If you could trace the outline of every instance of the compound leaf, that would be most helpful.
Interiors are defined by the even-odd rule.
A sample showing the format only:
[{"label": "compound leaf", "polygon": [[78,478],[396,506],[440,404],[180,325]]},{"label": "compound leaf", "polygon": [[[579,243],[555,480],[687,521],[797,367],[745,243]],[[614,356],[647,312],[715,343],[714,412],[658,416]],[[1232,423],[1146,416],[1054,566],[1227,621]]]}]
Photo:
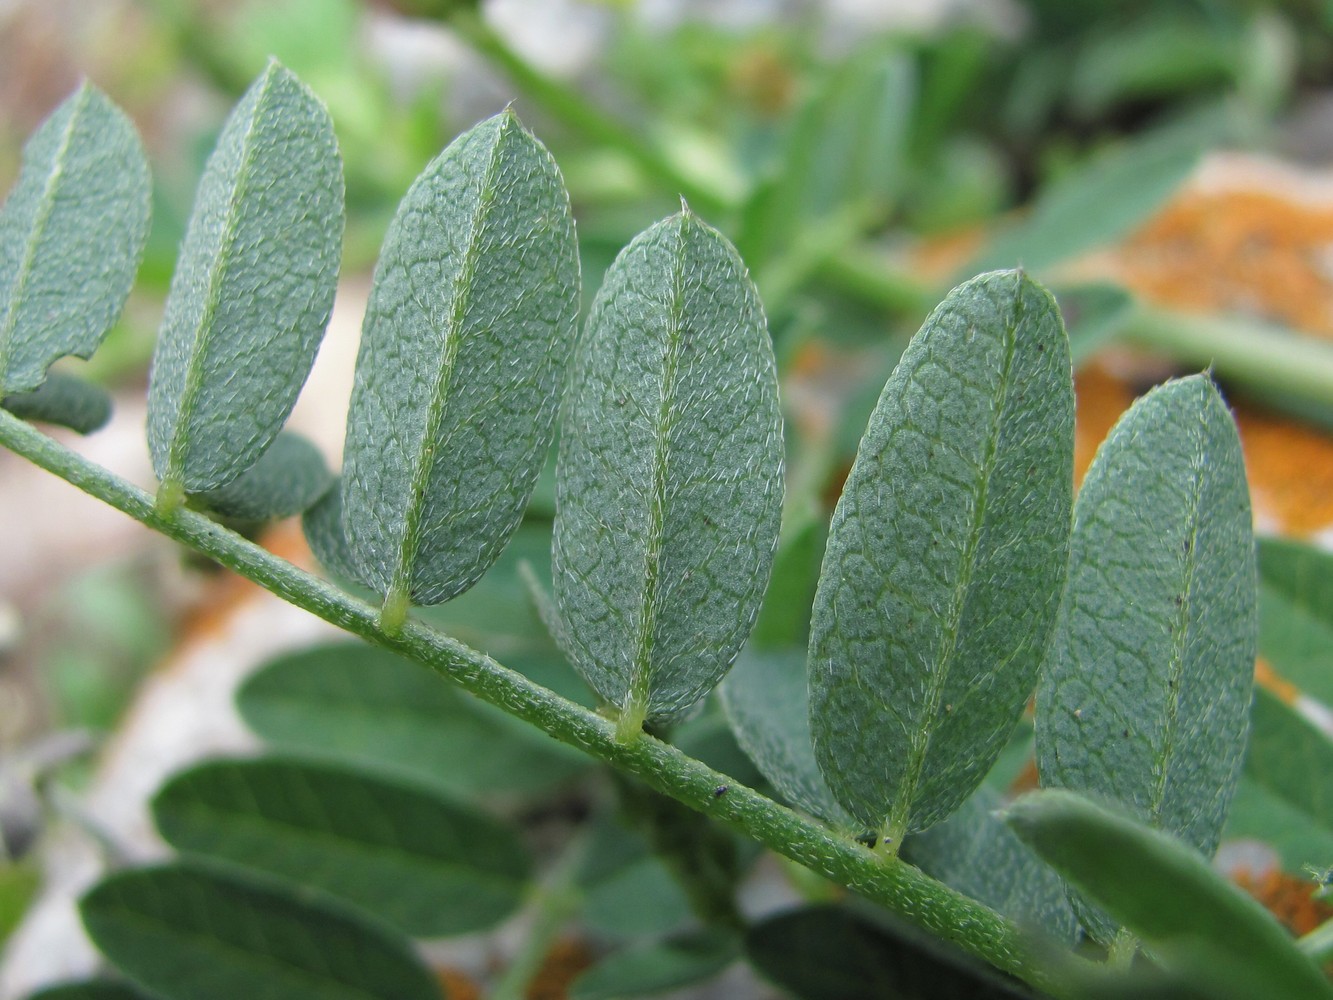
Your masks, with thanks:
[{"label": "compound leaf", "polygon": [[260,521],[288,517],[305,511],[330,490],[333,479],[318,449],[309,440],[290,432],[281,432],[256,463],[232,481],[216,489],[197,495],[198,501],[217,514],[239,520]]},{"label": "compound leaf", "polygon": [[979,276],[954,290],[926,321],[883,389],[833,519],[812,619],[810,650],[810,719],[817,761],[833,793],[850,814],[897,843],[905,832],[924,829],[956,809],[982,780],[1008,739],[1034,686],[1055,619],[1065,575],[1072,489],[1073,394],[1069,348],[1053,298],[1018,271]]},{"label": "compound leaf", "polygon": [[509,110],[465,132],[426,168],[403,200],[383,246],[367,311],[348,418],[342,496],[344,529],[362,579],[386,597],[386,624],[405,615],[408,603],[438,604],[468,589],[494,561],[520,521],[550,444],[579,301],[579,262],[568,198],[554,160]]},{"label": "compound leaf", "polygon": [[61,372],[51,372],[37,389],[4,397],[0,402],[0,406],[21,418],[63,426],[82,434],[88,434],[101,428],[109,421],[112,410],[112,401],[109,393],[99,385]]},{"label": "compound leaf", "polygon": [[207,492],[230,482],[255,463],[281,429],[307,376],[331,312],[339,265],[343,220],[342,166],[328,113],[312,93],[276,61],[252,85],[232,112],[206,165],[168,296],[159,342],[153,360],[148,403],[148,435],[153,464],[169,504],[186,492]]},{"label": "compound leaf", "polygon": [[19,180],[0,211],[0,394],[27,392],[40,386],[52,361],[65,355],[90,356],[116,320],[129,293],[147,236],[150,212],[150,175],[141,142],[130,120],[95,87],[86,84],[63,102],[25,144]]},{"label": "compound leaf", "polygon": [[1193,847],[1063,789],[1026,794],[1007,810],[1005,819],[1024,842],[1143,941],[1151,954],[1167,968],[1196,973],[1205,969],[1234,988],[1228,995],[1303,998],[1333,998],[1333,987],[1313,962],[1303,955],[1281,925],[1253,899],[1220,876]]},{"label": "compound leaf", "polygon": [[428,970],[414,957],[408,940],[342,906],[334,908],[307,894],[299,897],[271,882],[262,883],[198,866],[179,864],[121,871],[102,880],[79,901],[83,923],[94,943],[119,971],[164,1000],[231,1000],[243,996],[262,1000],[441,1000],[441,993]]},{"label": "compound leaf", "polygon": [[568,656],[592,687],[622,713],[621,732],[635,732],[646,718],[660,722],[677,718],[720,680],[750,632],[766,585],[777,539],[782,497],[782,439],[774,358],[757,294],[734,250],[722,235],[685,210],[636,236],[613,263],[594,302],[577,357],[565,412],[557,473],[557,508],[553,547],[554,594]]},{"label": "compound leaf", "polygon": [[[1250,506],[1238,434],[1224,403],[1208,377],[1194,376],[1162,385],[1138,401],[1112,429],[1082,485],[1075,514],[1068,583],[1036,708],[1037,757],[1043,785],[1091,792],[1122,805],[1149,825],[1168,831],[1209,856],[1215,850],[1241,768],[1247,730],[1255,656],[1256,582]],[[1080,914],[1102,939],[1114,930],[1091,913]]]},{"label": "compound leaf", "polygon": [[179,850],[239,864],[341,897],[416,937],[448,936],[487,928],[512,912],[523,898],[531,878],[531,861],[515,831],[493,819],[451,802],[427,788],[376,777],[333,765],[278,758],[210,762],[176,775],[157,793],[151,805],[155,821],[164,838]]}]

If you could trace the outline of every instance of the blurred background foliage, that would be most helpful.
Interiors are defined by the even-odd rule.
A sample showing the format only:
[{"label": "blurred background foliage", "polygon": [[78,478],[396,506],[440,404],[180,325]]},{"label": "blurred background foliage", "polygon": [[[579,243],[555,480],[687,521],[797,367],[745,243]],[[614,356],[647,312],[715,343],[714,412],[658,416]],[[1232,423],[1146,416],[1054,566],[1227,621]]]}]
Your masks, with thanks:
[{"label": "blurred background foliage", "polygon": [[[803,2],[348,0],[9,0],[0,4],[0,191],[16,177],[23,140],[84,74],[128,110],[146,139],[155,174],[153,231],[131,306],[85,373],[120,391],[142,393],[158,320],[200,171],[228,108],[273,55],[328,102],[346,166],[345,284],[365,289],[387,222],[415,175],[456,133],[510,102],[557,157],[574,202],[588,299],[617,251],[638,231],[685,200],[737,244],[763,294],[780,365],[788,420],[789,498],[774,580],[755,638],[756,650],[802,648],[828,518],[872,405],[906,340],[951,283],[985,268],[1024,265],[1058,291],[1079,365],[1080,469],[1132,396],[1167,374],[1213,365],[1242,426],[1262,529],[1311,540],[1333,523],[1333,210],[1333,4],[1325,0],[1022,0],[896,4]],[[377,708],[402,739],[363,737],[353,703],[337,721],[301,700],[319,686],[289,660],[261,671],[239,693],[241,716],[269,745],[395,773],[423,753],[448,792],[516,821],[545,850],[549,826],[581,828],[603,865],[571,860],[540,901],[535,942],[516,957],[506,990],[563,956],[567,978],[603,955],[628,954],[624,976],[707,979],[739,954],[735,945],[670,936],[714,927],[755,853],[729,836],[711,839],[661,804],[588,777],[587,763],[512,732],[512,721],[453,694],[438,709],[470,738],[509,733],[504,762],[411,729],[412,681]],[[168,656],[203,573],[140,555],[1,597],[0,619],[0,689],[21,711],[0,712],[0,788],[85,781],[88,761],[32,752],[51,731],[113,732],[145,671]],[[1333,755],[1332,560],[1301,540],[1264,547],[1263,698],[1255,714],[1257,752],[1236,804],[1233,874],[1303,933],[1327,915],[1302,867],[1333,865],[1333,793],[1320,763]],[[546,560],[553,500],[548,469],[522,534],[474,592],[425,616],[572,697],[590,697],[554,652],[531,611],[516,564]],[[759,783],[713,701],[674,738],[725,772]],[[0,867],[0,941],[37,886],[30,860]],[[1197,182],[1219,153],[1250,155],[1241,194]],[[1030,732],[1019,732],[991,796],[1031,783]],[[577,996],[618,995],[614,966],[603,972]],[[559,947],[561,920],[580,911],[584,935]],[[788,873],[799,895],[824,902],[830,890]],[[710,884],[683,874],[704,855],[717,860]],[[761,970],[782,965],[761,951],[750,956]],[[605,799],[625,822],[607,827]],[[341,421],[343,399],[329,401],[330,420]],[[327,656],[331,677],[350,666]]]}]

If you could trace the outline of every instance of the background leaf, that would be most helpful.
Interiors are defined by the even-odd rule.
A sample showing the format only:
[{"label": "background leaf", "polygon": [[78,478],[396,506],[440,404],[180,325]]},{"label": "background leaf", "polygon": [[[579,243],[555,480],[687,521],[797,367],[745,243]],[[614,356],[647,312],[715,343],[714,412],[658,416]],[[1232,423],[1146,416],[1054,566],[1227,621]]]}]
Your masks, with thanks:
[{"label": "background leaf", "polygon": [[219,488],[196,495],[199,502],[217,514],[240,520],[259,521],[284,518],[303,512],[330,490],[333,479],[318,449],[305,438],[290,432],[281,432],[256,463],[235,479]]},{"label": "background leaf", "polygon": [[442,1000],[431,974],[416,960],[407,941],[343,908],[327,908],[307,896],[299,898],[271,884],[259,884],[192,865],[174,865],[122,871],[99,882],[79,903],[85,929],[103,954],[122,972],[164,1000],[234,1000],[238,997],[273,1000]]},{"label": "background leaf", "polygon": [[533,864],[514,829],[452,802],[424,787],[357,773],[335,765],[271,757],[257,760],[211,762],[174,775],[155,795],[151,810],[160,833],[176,849],[252,868],[339,896],[416,937],[448,936],[488,928],[516,909],[528,888]]},{"label": "background leaf", "polygon": [[[1254,555],[1248,490],[1236,427],[1212,383],[1201,375],[1160,386],[1134,404],[1104,442],[1081,488],[1075,515],[1068,585],[1037,704],[1037,756],[1043,785],[1089,791],[1121,804],[1146,823],[1173,833],[1209,856],[1215,850],[1242,763],[1252,687],[1256,627]],[[1113,930],[1088,913],[1084,919],[1103,940]]]},{"label": "background leaf", "polygon": [[1251,713],[1249,744],[1242,776],[1226,829],[1225,838],[1256,837],[1269,843],[1280,852],[1286,871],[1299,872],[1308,866],[1318,869],[1333,866],[1333,741],[1273,694],[1257,686]]},{"label": "background leaf", "polygon": [[9,395],[38,388],[51,362],[64,355],[90,356],[117,319],[132,286],[148,232],[150,209],[150,176],[142,145],[131,121],[96,88],[86,83],[50,115],[25,146],[19,179],[0,212],[0,390]]},{"label": "background leaf", "polygon": [[405,603],[438,604],[467,589],[490,566],[517,526],[549,447],[579,300],[579,262],[567,194],[552,157],[508,110],[461,135],[418,178],[401,204],[384,244],[367,310],[348,419],[342,502],[344,527],[362,579],[405,612]]},{"label": "background leaf", "polygon": [[308,649],[273,660],[246,680],[237,696],[238,707],[247,724],[276,747],[343,762],[355,763],[392,776],[408,777],[461,797],[532,794],[555,790],[587,767],[585,757],[446,683],[417,664],[359,643],[341,643]]},{"label": "background leaf", "polygon": [[1333,706],[1333,556],[1313,546],[1289,539],[1265,538],[1258,542],[1259,584],[1260,653],[1281,677],[1328,706]]},{"label": "background leaf", "polygon": [[232,480],[253,465],[281,429],[308,374],[331,312],[338,272],[343,224],[343,186],[340,160],[328,112],[295,76],[274,61],[249,89],[229,117],[203,175],[170,290],[152,369],[148,405],[148,437],[155,471],[162,482],[192,493],[212,490]]},{"label": "background leaf", "polygon": [[988,906],[1025,928],[1037,928],[1068,945],[1075,942],[1080,927],[1059,876],[1014,835],[995,814],[1001,803],[1000,796],[983,785],[954,815],[927,831],[907,838],[902,847],[902,858],[960,892]]},{"label": "background leaf", "polygon": [[745,953],[758,972],[797,1000],[941,1000],[1012,1000],[1032,996],[1016,985],[1010,987],[998,975],[974,964],[959,952],[919,933],[893,932],[837,907],[811,907],[774,916],[749,928],[745,941]]},{"label": "background leaf", "polygon": [[107,391],[97,384],[59,372],[51,372],[37,390],[6,396],[0,402],[4,409],[22,418],[66,427],[82,434],[88,434],[103,427],[111,417],[112,401]]},{"label": "background leaf", "polygon": [[738,941],[730,934],[704,930],[679,934],[665,939],[636,944],[604,958],[574,981],[570,993],[572,1000],[611,1000],[652,995],[689,986],[714,978],[739,956]]},{"label": "background leaf", "polygon": [[1231,983],[1227,995],[1252,997],[1333,998],[1333,986],[1297,948],[1284,929],[1258,903],[1219,876],[1192,847],[1067,791],[1051,790],[1027,794],[1007,809],[1006,820],[1023,841],[1142,940],[1153,956],[1169,968],[1178,967],[1207,982]]},{"label": "background leaf", "polygon": [[767,582],[778,532],[782,500],[782,442],[775,365],[758,296],[731,244],[687,210],[641,233],[612,264],[591,311],[577,359],[563,420],[553,549],[554,595],[567,637],[567,655],[594,690],[622,711],[623,727],[636,730],[645,717],[662,722],[680,716],[720,680],[749,634]]},{"label": "background leaf", "polygon": [[341,477],[332,477],[330,485],[323,495],[303,512],[302,525],[303,533],[313,555],[327,573],[346,584],[364,585],[361,580],[342,525]]},{"label": "background leaf", "polygon": [[719,690],[729,724],[741,747],[762,773],[790,803],[835,825],[851,828],[855,823],[838,804],[818,768],[811,739],[805,653],[798,651],[776,651],[761,653],[749,648],[741,653]]},{"label": "background leaf", "polygon": [[904,833],[926,828],[958,807],[976,787],[1003,748],[1034,686],[1064,582],[1072,486],[1073,393],[1068,345],[1054,301],[1042,288],[1016,271],[981,276],[955,289],[926,321],[885,386],[834,514],[812,620],[810,650],[810,718],[816,757],[830,788],[848,813],[897,842]]},{"label": "background leaf", "polygon": [[29,995],[28,1000],[154,1000],[151,996],[141,991],[128,983],[105,979],[59,984]]}]

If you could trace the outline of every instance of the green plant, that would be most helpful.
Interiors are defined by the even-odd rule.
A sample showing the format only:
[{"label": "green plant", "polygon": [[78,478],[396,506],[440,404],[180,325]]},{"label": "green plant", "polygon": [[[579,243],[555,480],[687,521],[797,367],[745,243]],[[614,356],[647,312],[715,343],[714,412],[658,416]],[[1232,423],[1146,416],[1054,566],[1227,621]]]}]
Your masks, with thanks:
[{"label": "green plant", "polygon": [[[384,244],[366,317],[341,480],[331,480],[317,452],[281,432],[325,324],[337,271],[343,185],[327,112],[293,75],[272,63],[238,104],[207,167],[172,287],[149,390],[149,442],[161,486],[152,497],[43,436],[15,414],[80,424],[92,391],[72,381],[35,408],[47,367],[59,356],[89,353],[121,307],[146,232],[145,164],[126,120],[93,89],[80,90],[36,135],[0,222],[0,443],[87,492],[400,659],[345,647],[270,665],[240,695],[253,728],[289,750],[254,761],[212,762],[171,779],[154,801],[155,822],[181,859],[110,874],[82,900],[84,925],[125,982],[71,986],[64,996],[432,997],[439,991],[408,942],[487,927],[522,901],[534,864],[514,831],[457,800],[477,774],[445,774],[431,756],[449,738],[510,755],[477,790],[517,793],[576,774],[584,759],[554,752],[511,716],[617,769],[620,810],[638,829],[638,848],[598,823],[570,844],[538,895],[536,938],[611,882],[618,923],[647,918],[622,880],[636,849],[673,875],[698,926],[619,952],[580,982],[580,997],[637,995],[707,976],[745,952],[755,966],[796,995],[1142,995],[1331,996],[1325,933],[1301,946],[1208,866],[1240,778],[1257,633],[1255,556],[1239,441],[1221,396],[1203,374],[1171,382],[1138,401],[1106,443],[1075,507],[1072,498],[1073,395],[1070,344],[1053,297],[1021,271],[986,272],[950,292],[916,335],[879,397],[831,525],[814,589],[807,666],[771,618],[746,651],[772,565],[820,548],[802,526],[782,537],[783,441],[776,369],[757,292],[731,243],[686,207],[635,238],[610,267],[578,338],[579,265],[570,206],[553,159],[509,110],[467,131],[430,164],[405,197]],[[502,665],[412,613],[465,593],[515,544],[560,418],[549,598],[540,567],[522,566],[551,637],[590,691],[552,662]],[[751,840],[769,847],[862,901],[748,926],[733,897]],[[688,752],[692,711],[721,680],[730,728],[777,794],[752,787]],[[1045,785],[995,817],[993,778],[1040,677],[1034,732]],[[269,554],[218,520],[261,521],[301,511],[311,547],[340,587]],[[497,992],[517,996],[530,969],[520,960]],[[791,950],[792,919],[826,949]],[[441,686],[422,666],[480,699]]]}]

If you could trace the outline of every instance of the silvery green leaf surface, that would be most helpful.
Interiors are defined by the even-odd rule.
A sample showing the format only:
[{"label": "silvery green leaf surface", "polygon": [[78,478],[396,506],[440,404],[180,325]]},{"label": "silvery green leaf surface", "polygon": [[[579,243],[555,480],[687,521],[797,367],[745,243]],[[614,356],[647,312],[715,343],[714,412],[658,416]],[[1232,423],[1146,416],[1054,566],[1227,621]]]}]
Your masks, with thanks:
[{"label": "silvery green leaf surface", "polygon": [[1106,909],[1140,939],[1153,958],[1169,971],[1182,970],[1203,986],[1205,995],[1233,998],[1270,997],[1333,1000],[1333,987],[1317,966],[1304,955],[1278,921],[1250,896],[1218,874],[1196,850],[1179,840],[1065,790],[1045,790],[1025,795],[1007,809],[1004,817],[1019,837],[1074,885]]},{"label": "silvery green leaf surface", "polygon": [[491,564],[518,525],[550,445],[579,302],[579,261],[567,194],[554,160],[509,110],[465,132],[428,166],[403,199],[382,249],[367,310],[348,419],[342,495],[344,529],[363,580],[395,603],[438,604],[468,589]]},{"label": "silvery green leaf surface", "polygon": [[516,830],[481,813],[458,804],[425,786],[373,776],[343,765],[270,757],[261,759],[212,761],[173,775],[152,799],[152,813],[159,832],[176,850],[225,861],[328,892],[378,916],[409,935],[426,938],[461,934],[491,927],[517,908],[531,886],[532,862]]},{"label": "silvery green leaf surface", "polygon": [[115,968],[162,1000],[236,1000],[239,996],[259,1000],[441,1000],[441,992],[432,975],[414,954],[409,940],[381,923],[318,894],[293,892],[274,881],[188,862],[121,871],[99,881],[79,902],[80,915],[91,939]]},{"label": "silvery green leaf surface", "polygon": [[623,730],[635,730],[645,718],[663,722],[679,717],[720,680],[750,632],[768,579],[782,507],[782,438],[774,358],[758,296],[736,252],[722,236],[686,209],[638,235],[612,264],[594,303],[577,354],[562,425],[553,549],[554,599],[562,621],[566,655],[594,689],[621,712]]},{"label": "silvery green leaf surface", "polygon": [[204,172],[172,282],[152,368],[148,404],[148,436],[155,472],[173,491],[204,492],[230,482],[255,463],[281,429],[308,374],[330,316],[340,260],[343,214],[343,173],[331,122],[323,104],[292,74],[275,62],[256,80],[229,116]]},{"label": "silvery green leaf surface", "polygon": [[51,372],[37,389],[4,397],[0,402],[0,406],[14,414],[25,419],[63,426],[82,434],[88,434],[103,427],[111,417],[112,401],[107,391],[95,383],[60,372]]},{"label": "silvery green leaf surface", "polygon": [[314,556],[327,573],[345,583],[361,584],[360,574],[348,545],[342,522],[341,478],[337,477],[320,498],[303,513],[302,522],[303,532]]},{"label": "silvery green leaf surface", "polygon": [[86,84],[63,102],[25,144],[19,178],[0,211],[0,393],[20,393],[38,388],[50,364],[65,354],[88,358],[117,319],[132,285],[147,235],[150,212],[150,176],[142,145],[129,118],[93,86]]},{"label": "silvery green leaf surface", "polygon": [[[1256,647],[1256,576],[1250,505],[1238,433],[1224,403],[1208,377],[1193,376],[1164,384],[1136,402],[1111,431],[1082,484],[1075,513],[1068,584],[1036,704],[1037,757],[1043,785],[1093,793],[1121,805],[1142,821],[1175,835],[1209,856],[1215,850],[1244,757]],[[1090,930],[1103,939],[1114,930],[1090,912],[1081,914]]]},{"label": "silvery green leaf surface", "polygon": [[750,647],[742,652],[718,689],[725,714],[739,745],[773,786],[792,804],[841,828],[855,825],[828,788],[816,762],[811,738],[805,655],[799,651],[757,651]]},{"label": "silvery green leaf surface", "polygon": [[1069,347],[1053,298],[1019,271],[979,276],[949,293],[910,344],[881,394],[834,515],[812,618],[809,664],[812,730],[817,761],[831,790],[849,814],[896,841],[945,817],[972,793],[1002,750],[1032,691],[1054,622],[1065,577],[1072,491],[1073,392]]},{"label": "silvery green leaf surface", "polygon": [[924,832],[907,838],[902,849],[902,858],[960,892],[987,905],[1024,928],[1038,928],[1056,939],[1072,944],[1077,936],[1079,925],[1060,877],[1043,862],[994,814],[1002,802],[999,795],[984,785],[948,819]]},{"label": "silvery green leaf surface", "polygon": [[223,516],[241,520],[260,521],[283,518],[301,513],[315,504],[330,488],[334,481],[320,452],[309,440],[290,432],[281,432],[256,463],[235,479],[216,489],[196,496],[207,508]]}]

